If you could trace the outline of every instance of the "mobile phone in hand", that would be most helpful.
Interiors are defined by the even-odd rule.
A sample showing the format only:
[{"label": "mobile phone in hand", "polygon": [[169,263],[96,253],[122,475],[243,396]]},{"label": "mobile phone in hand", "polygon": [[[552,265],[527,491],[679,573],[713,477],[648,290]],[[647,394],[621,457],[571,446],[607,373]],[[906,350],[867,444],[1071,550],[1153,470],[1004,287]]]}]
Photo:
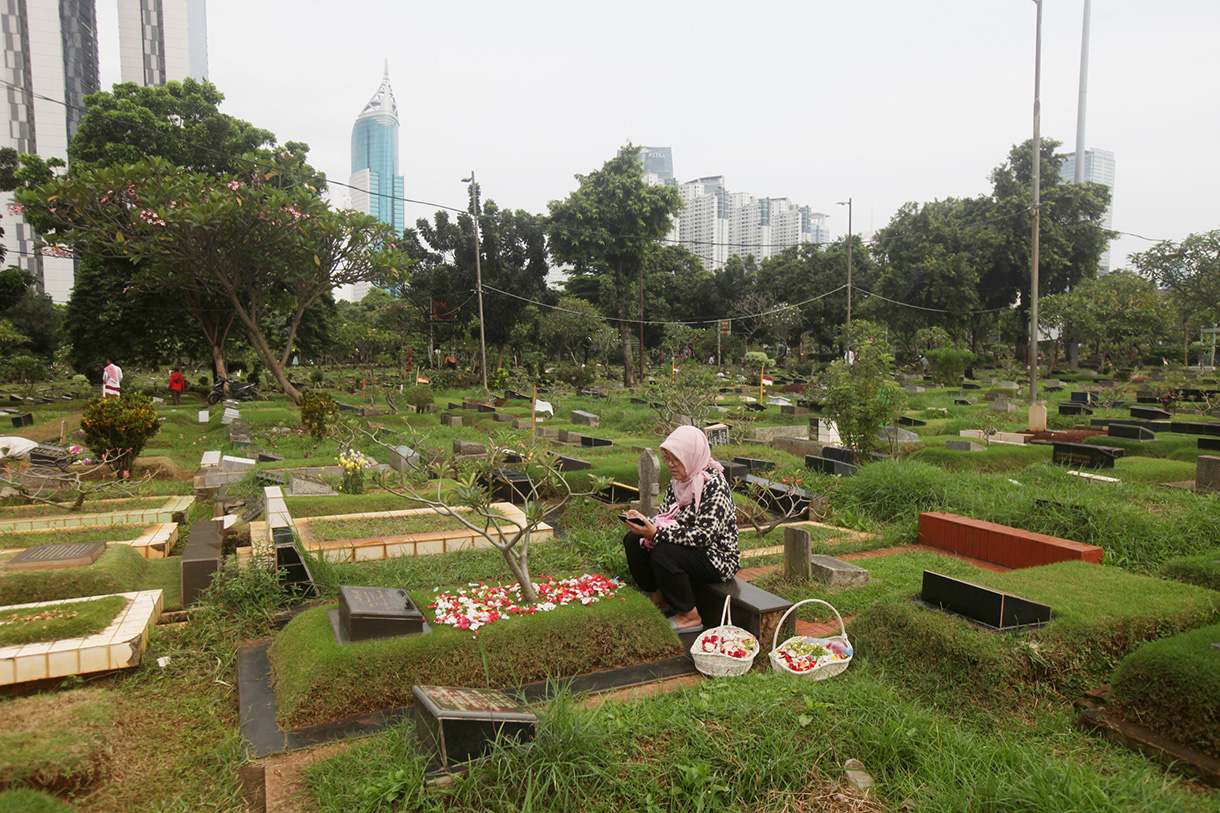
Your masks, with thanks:
[{"label": "mobile phone in hand", "polygon": [[643,526],[644,522],[640,518],[628,515],[629,514],[620,514],[619,516],[620,520],[629,524]]}]

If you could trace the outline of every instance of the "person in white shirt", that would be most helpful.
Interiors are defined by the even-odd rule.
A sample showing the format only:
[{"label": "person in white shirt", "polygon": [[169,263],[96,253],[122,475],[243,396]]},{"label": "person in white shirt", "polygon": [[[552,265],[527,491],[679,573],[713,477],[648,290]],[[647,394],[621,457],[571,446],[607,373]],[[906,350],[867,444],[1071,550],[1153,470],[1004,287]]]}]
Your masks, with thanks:
[{"label": "person in white shirt", "polygon": [[110,360],[112,359],[107,358],[107,363],[103,370],[102,383],[102,391],[103,397],[120,397],[120,386],[123,375],[121,368]]}]

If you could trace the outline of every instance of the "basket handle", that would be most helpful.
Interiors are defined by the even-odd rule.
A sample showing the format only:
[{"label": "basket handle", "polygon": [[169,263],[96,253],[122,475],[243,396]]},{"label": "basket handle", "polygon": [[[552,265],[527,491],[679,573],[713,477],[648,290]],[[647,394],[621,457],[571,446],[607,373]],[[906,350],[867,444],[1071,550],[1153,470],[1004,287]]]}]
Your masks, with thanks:
[{"label": "basket handle", "polygon": [[720,623],[720,626],[732,625],[730,605],[731,601],[731,596],[726,595],[724,606]]},{"label": "basket handle", "polygon": [[789,615],[800,606],[806,603],[820,603],[830,608],[835,615],[839,622],[841,631],[840,635],[846,638],[845,625],[838,611],[829,603],[819,599],[805,599],[794,604],[785,612],[775,629],[772,646],[773,651],[777,647],[778,635]]}]

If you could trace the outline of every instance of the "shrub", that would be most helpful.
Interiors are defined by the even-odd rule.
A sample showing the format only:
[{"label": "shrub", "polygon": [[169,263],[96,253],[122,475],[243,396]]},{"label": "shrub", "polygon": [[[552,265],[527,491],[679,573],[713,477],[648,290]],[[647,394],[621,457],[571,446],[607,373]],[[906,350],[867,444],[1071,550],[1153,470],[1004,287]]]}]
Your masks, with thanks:
[{"label": "shrub", "polygon": [[431,383],[432,388],[436,390],[449,389],[453,389],[459,386],[461,381],[461,374],[456,370],[444,368],[440,368],[429,371],[427,375]]},{"label": "shrub", "polygon": [[160,423],[150,399],[141,393],[127,392],[119,398],[95,398],[86,406],[81,419],[81,427],[85,434],[85,442],[94,451],[106,455],[117,469],[124,472],[128,471],[149,440],[158,433]]},{"label": "shrub", "polygon": [[404,389],[402,393],[402,401],[416,408],[417,411],[422,411],[434,401],[432,393],[429,387],[421,385],[415,385]]},{"label": "shrub", "polygon": [[315,369],[310,372],[309,378],[310,382],[316,385],[321,384],[324,378],[323,372],[319,369]]},{"label": "shrub", "polygon": [[594,383],[596,376],[594,367],[571,364],[564,364],[553,369],[552,379],[575,386],[586,386]]},{"label": "shrub", "polygon": [[336,419],[339,411],[337,404],[329,394],[318,392],[307,392],[302,395],[300,404],[301,414],[301,423],[314,439],[319,440],[324,438],[329,427]]},{"label": "shrub", "polygon": [[894,358],[880,328],[870,323],[860,321],[851,326],[847,344],[855,351],[854,364],[841,359],[830,365],[824,378],[828,390],[821,403],[826,416],[834,421],[844,445],[852,449],[869,452],[877,443],[880,429],[896,420],[906,406],[906,392],[893,380]]},{"label": "shrub", "polygon": [[956,384],[961,382],[966,368],[974,361],[975,356],[972,352],[962,349],[948,347],[929,350],[925,354],[930,364],[934,381],[946,385]]}]

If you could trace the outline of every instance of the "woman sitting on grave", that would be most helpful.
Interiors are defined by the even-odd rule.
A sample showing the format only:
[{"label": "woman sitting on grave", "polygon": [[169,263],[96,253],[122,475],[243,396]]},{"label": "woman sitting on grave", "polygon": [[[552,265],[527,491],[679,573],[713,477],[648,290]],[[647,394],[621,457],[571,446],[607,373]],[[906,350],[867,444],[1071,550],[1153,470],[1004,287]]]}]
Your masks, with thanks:
[{"label": "woman sitting on grave", "polygon": [[672,476],[657,515],[650,518],[633,509],[623,516],[630,529],[623,539],[628,564],[634,579],[657,607],[671,611],[670,625],[681,633],[702,631],[703,622],[696,606],[693,584],[723,582],[733,578],[740,566],[735,506],[721,465],[712,459],[710,446],[704,433],[694,426],[681,426],[672,432],[661,445],[661,455]]}]

